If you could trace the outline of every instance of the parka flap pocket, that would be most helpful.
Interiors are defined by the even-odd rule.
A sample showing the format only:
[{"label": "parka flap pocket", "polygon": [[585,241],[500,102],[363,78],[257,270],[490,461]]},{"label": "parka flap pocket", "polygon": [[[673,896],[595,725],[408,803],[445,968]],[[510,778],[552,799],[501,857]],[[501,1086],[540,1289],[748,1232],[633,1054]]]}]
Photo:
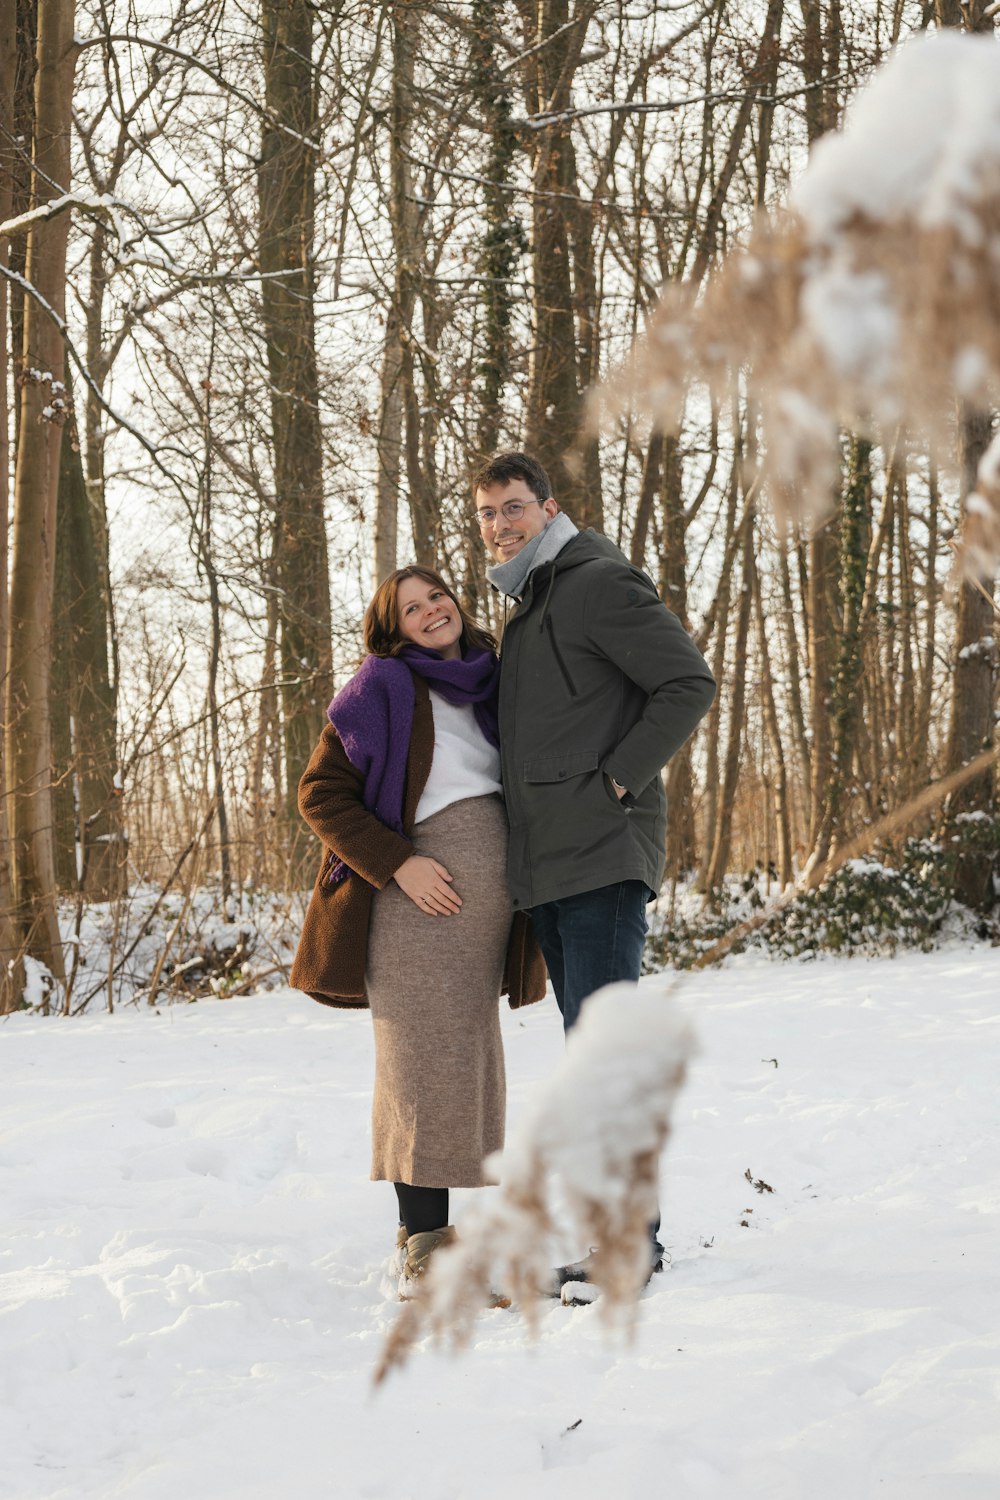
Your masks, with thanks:
[{"label": "parka flap pocket", "polygon": [[599,763],[598,751],[580,751],[541,757],[524,762],[524,781],[528,783],[553,783],[569,779],[582,774],[595,771]]}]

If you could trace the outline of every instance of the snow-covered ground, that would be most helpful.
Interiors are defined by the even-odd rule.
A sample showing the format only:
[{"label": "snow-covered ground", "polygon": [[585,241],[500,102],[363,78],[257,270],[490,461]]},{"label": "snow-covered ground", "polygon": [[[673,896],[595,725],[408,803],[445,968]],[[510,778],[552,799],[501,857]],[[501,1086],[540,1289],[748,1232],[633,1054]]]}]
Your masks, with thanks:
[{"label": "snow-covered ground", "polygon": [[[30,1500],[585,1500],[602,1496],[745,1500],[998,1500],[1000,1484],[1000,954],[983,946],[897,959],[780,965],[749,957],[681,983],[701,1043],[663,1168],[664,1223],[674,1267],[645,1292],[635,1343],[607,1342],[595,1307],[545,1306],[538,1345],[529,1345],[517,1310],[483,1312],[472,1348],[457,1361],[424,1348],[374,1396],[369,1375],[397,1305],[385,1295],[382,1268],[396,1224],[391,1187],[366,1181],[371,1039],[366,1016],[329,1012],[289,990],[161,1010],[61,1019],[17,1015],[0,1026],[0,1204],[0,1495]],[[512,1116],[552,1069],[563,1045],[552,1000],[504,1019]],[[455,1195],[458,1224],[475,1194]]]}]

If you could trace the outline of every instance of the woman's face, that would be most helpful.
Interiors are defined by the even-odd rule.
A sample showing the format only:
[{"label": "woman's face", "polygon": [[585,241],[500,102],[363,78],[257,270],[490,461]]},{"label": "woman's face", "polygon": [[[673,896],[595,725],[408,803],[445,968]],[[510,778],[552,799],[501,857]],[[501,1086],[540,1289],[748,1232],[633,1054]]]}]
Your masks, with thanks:
[{"label": "woman's face", "polygon": [[437,651],[444,659],[458,659],[461,655],[460,642],[463,626],[457,606],[443,589],[419,577],[410,577],[402,581],[397,591],[397,603],[400,633],[408,642]]}]

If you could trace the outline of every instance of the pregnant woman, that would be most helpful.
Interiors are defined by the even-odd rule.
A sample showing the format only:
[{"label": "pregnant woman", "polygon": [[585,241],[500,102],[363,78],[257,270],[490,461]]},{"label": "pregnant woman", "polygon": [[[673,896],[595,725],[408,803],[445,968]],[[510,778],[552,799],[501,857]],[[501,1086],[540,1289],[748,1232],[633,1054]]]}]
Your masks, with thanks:
[{"label": "pregnant woman", "polygon": [[499,670],[493,639],[472,621],[436,572],[410,565],[383,581],[364,615],[364,663],[331,703],[327,725],[299,785],[299,810],[325,847],[290,980],[321,1002],[337,1006],[370,1006],[374,1026],[376,1071],[372,1118],[372,1179],[393,1181],[398,1202],[397,1258],[400,1296],[407,1297],[436,1249],[454,1235],[449,1223],[449,1188],[481,1185],[483,1157],[503,1146],[506,1083],[497,1001],[504,992],[513,1008],[542,998],[545,971],[526,913],[513,913],[506,880],[507,822],[502,799],[496,701]]}]

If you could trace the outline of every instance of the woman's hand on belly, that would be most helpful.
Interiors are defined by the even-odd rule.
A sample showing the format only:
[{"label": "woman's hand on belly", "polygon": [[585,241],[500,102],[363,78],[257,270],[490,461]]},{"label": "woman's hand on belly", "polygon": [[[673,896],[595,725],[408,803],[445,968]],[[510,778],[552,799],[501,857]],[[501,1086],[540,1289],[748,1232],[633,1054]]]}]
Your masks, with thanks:
[{"label": "woman's hand on belly", "polygon": [[404,892],[422,912],[428,915],[444,915],[457,914],[462,905],[461,899],[451,887],[452,877],[445,867],[430,857],[414,855],[406,860],[395,873],[393,878]]}]

